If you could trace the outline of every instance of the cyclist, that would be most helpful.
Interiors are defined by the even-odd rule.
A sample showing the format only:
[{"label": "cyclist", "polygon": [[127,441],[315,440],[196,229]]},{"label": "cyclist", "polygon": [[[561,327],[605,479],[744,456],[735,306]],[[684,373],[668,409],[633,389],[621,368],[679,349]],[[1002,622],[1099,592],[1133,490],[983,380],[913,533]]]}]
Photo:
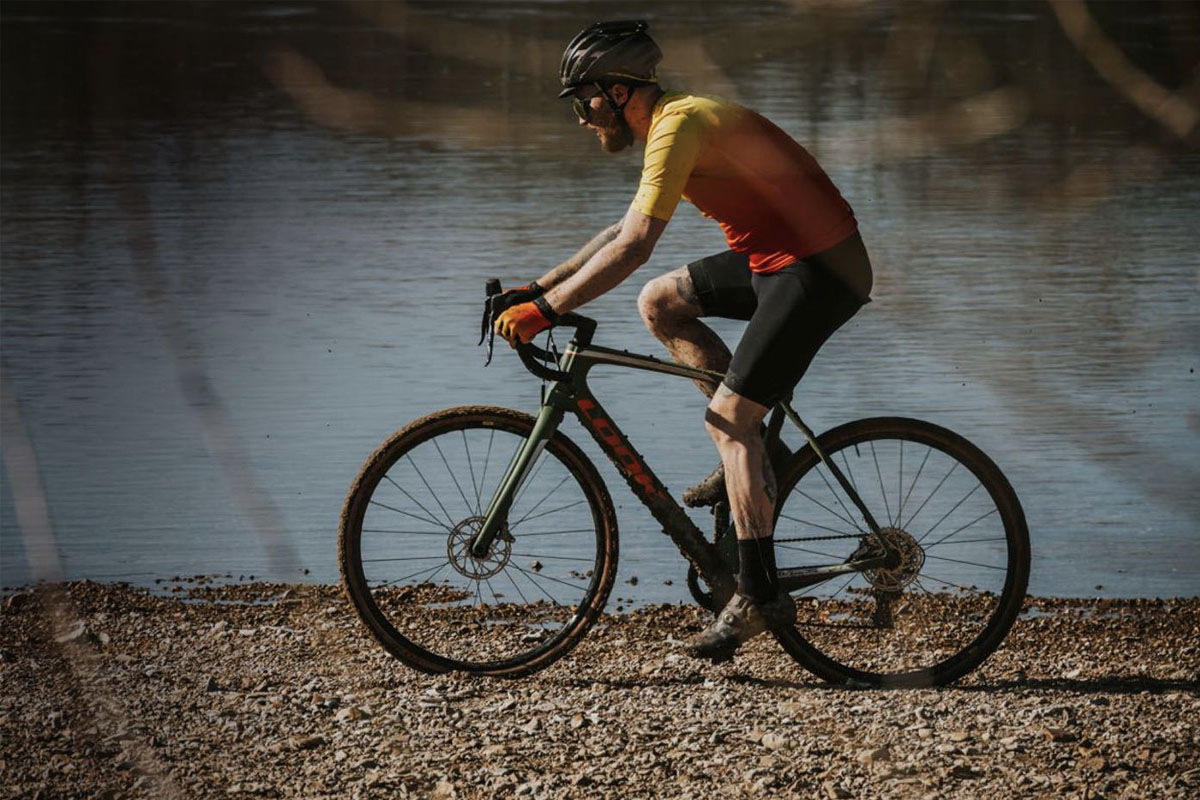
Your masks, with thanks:
[{"label": "cyclist", "polygon": [[[710,399],[704,421],[720,455],[722,468],[683,495],[690,505],[710,504],[727,492],[736,531],[739,563],[735,595],[706,630],[688,643],[691,654],[716,661],[730,658],[739,645],[759,632],[794,622],[795,603],[776,586],[772,533],[776,492],[774,473],[760,434],[762,421],[769,408],[793,391],[821,344],[868,300],[873,276],[853,211],[813,157],[783,131],[755,112],[715,98],[662,89],[655,74],[662,55],[643,21],[597,22],[577,35],[567,46],[560,65],[561,98],[569,99],[582,125],[596,134],[603,150],[614,153],[645,141],[643,170],[637,193],[623,220],[598,234],[574,256],[508,297],[512,303],[496,321],[496,330],[511,343],[526,343],[565,313],[614,288],[647,260],[682,197],[720,224],[730,248],[649,281],[639,296],[639,311],[648,328],[680,363],[725,373],[721,385],[700,387]],[[749,321],[733,355],[701,318],[709,315]]]}]

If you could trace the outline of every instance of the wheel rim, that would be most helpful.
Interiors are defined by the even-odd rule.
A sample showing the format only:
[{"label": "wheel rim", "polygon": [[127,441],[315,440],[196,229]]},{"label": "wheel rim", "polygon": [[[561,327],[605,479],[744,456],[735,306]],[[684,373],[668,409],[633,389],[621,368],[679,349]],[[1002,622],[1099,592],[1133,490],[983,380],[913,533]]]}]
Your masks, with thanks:
[{"label": "wheel rim", "polygon": [[[805,649],[829,677],[851,678],[873,683],[935,683],[967,661],[978,662],[990,651],[979,646],[1007,630],[1014,592],[1024,592],[1019,564],[1026,555],[1007,507],[1011,501],[994,486],[982,454],[967,453],[950,433],[944,438],[906,431],[867,432],[830,445],[826,452],[851,483],[881,525],[880,535],[899,553],[897,564],[836,578],[795,593],[798,611],[792,643]],[[780,569],[860,558],[871,546],[866,524],[823,463],[800,465],[784,488],[775,533],[777,562]]]},{"label": "wheel rim", "polygon": [[544,447],[516,496],[507,520],[487,555],[477,559],[468,552],[467,541],[482,525],[488,504],[529,432],[528,426],[508,420],[458,420],[413,441],[376,472],[359,505],[358,559],[369,608],[384,634],[431,667],[491,672],[530,662],[555,647],[600,602],[603,564],[603,513],[565,447]]}]

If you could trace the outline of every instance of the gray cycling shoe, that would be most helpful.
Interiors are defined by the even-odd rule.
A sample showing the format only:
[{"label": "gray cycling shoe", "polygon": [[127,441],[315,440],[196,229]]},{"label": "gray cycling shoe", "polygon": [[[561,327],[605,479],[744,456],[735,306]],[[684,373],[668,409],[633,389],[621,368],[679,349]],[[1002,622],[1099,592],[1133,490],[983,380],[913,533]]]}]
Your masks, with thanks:
[{"label": "gray cycling shoe", "polygon": [[783,593],[770,602],[758,604],[748,597],[736,592],[729,602],[709,627],[687,643],[687,652],[693,657],[719,663],[729,660],[742,643],[768,630],[775,630],[794,624],[797,607],[790,595]]}]

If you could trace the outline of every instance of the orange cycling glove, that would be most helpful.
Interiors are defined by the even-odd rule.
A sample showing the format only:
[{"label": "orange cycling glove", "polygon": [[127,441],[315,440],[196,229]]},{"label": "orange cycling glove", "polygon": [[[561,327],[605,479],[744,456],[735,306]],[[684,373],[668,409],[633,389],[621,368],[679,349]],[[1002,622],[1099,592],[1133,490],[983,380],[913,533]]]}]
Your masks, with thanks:
[{"label": "orange cycling glove", "polygon": [[524,302],[509,308],[502,313],[495,323],[495,330],[512,345],[529,343],[534,336],[552,326],[552,322],[535,302]]}]

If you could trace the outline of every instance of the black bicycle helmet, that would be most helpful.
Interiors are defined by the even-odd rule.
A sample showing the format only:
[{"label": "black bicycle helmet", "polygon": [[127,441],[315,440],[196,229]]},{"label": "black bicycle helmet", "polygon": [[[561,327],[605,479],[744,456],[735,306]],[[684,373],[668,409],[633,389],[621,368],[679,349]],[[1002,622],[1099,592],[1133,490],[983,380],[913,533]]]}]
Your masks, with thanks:
[{"label": "black bicycle helmet", "polygon": [[580,86],[594,83],[609,84],[623,81],[635,85],[652,84],[657,82],[655,68],[662,58],[662,51],[647,33],[648,24],[644,19],[595,23],[576,35],[567,46],[560,63],[560,78],[563,90],[558,97],[566,97]]}]

